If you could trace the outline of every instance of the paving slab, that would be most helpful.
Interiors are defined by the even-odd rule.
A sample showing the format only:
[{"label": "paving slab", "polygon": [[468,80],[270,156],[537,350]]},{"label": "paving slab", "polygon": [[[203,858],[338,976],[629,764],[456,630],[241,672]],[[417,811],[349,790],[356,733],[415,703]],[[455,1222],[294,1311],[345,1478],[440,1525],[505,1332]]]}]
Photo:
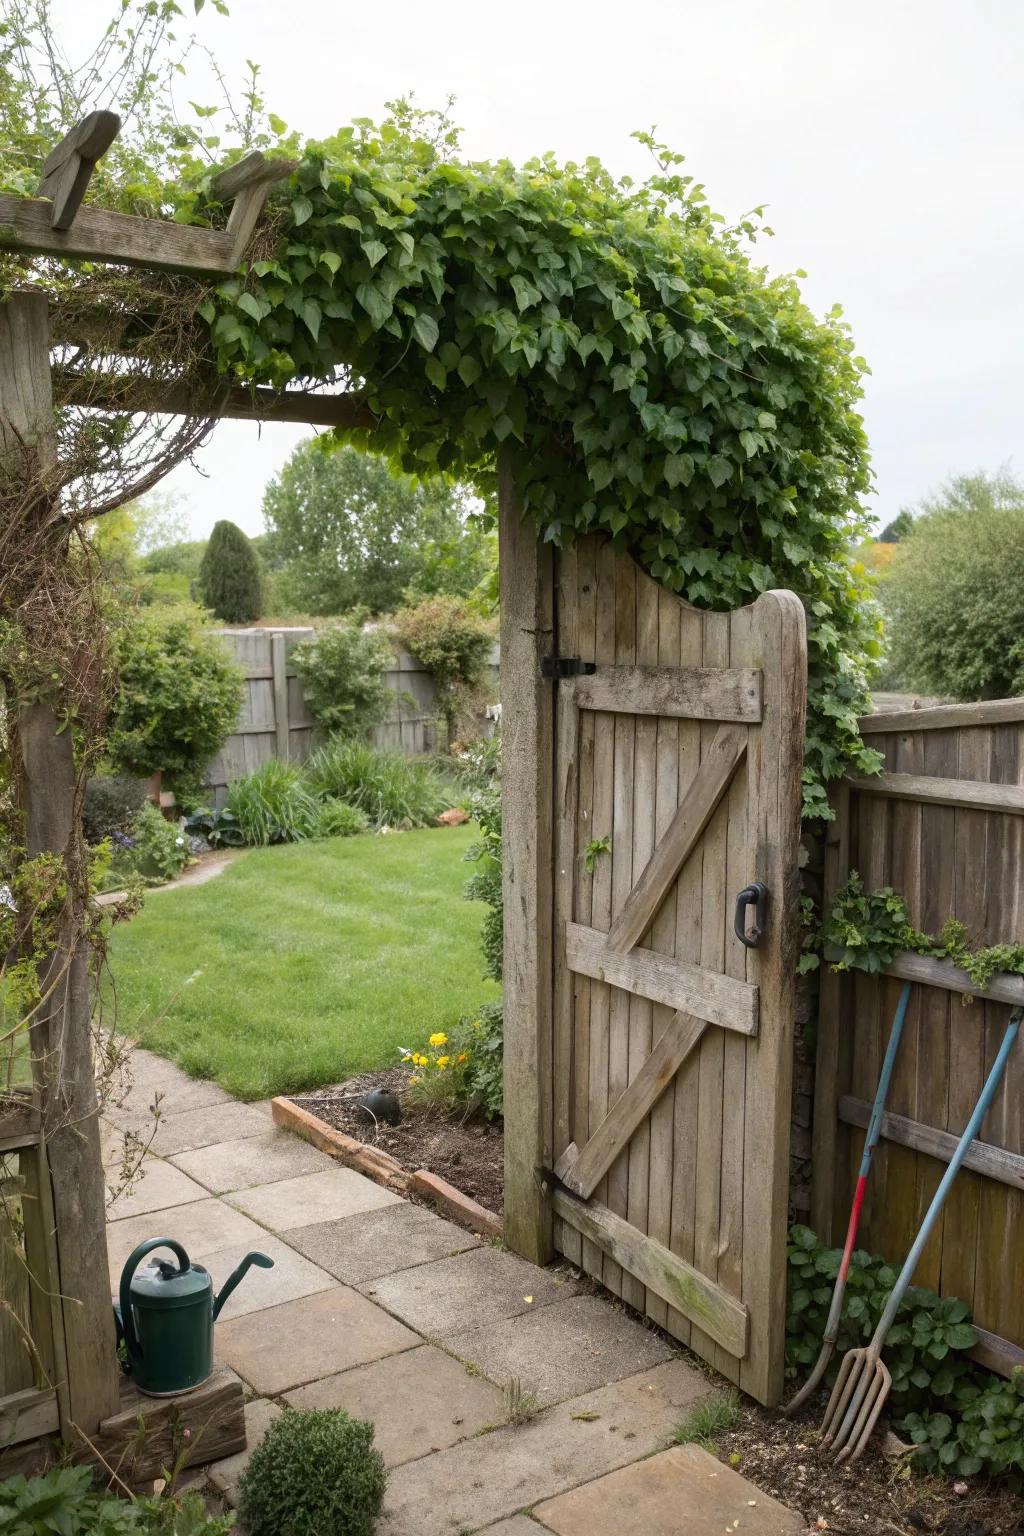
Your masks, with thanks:
[{"label": "paving slab", "polygon": [[152,1125],[154,1105],[158,1103],[161,1118],[198,1109],[222,1105],[226,1107],[235,1103],[225,1091],[212,1080],[193,1079],[174,1067],[174,1075],[157,1082],[135,1082],[129,1091],[119,1103],[110,1102],[105,1112],[113,1123],[137,1128],[147,1124]]},{"label": "paving slab", "polygon": [[364,1293],[428,1337],[441,1338],[464,1330],[469,1322],[482,1326],[575,1294],[581,1285],[569,1277],[568,1271],[542,1270],[511,1254],[495,1248],[481,1246],[458,1255],[370,1281],[360,1286]]},{"label": "paving slab", "polygon": [[157,1155],[166,1156],[223,1142],[227,1139],[247,1138],[267,1132],[266,1118],[253,1106],[233,1101],[227,1101],[168,1112],[162,1104],[160,1117],[150,1149]]},{"label": "paving slab", "polygon": [[203,1199],[207,1193],[206,1189],[170,1163],[157,1158],[145,1157],[129,1191],[119,1195],[108,1208],[107,1215],[109,1221],[115,1221],[147,1213],[155,1213]]},{"label": "paving slab", "polygon": [[614,1472],[533,1508],[534,1517],[557,1536],[720,1536],[724,1532],[753,1536],[785,1536],[806,1530],[806,1520],[758,1489],[744,1478],[696,1445],[679,1446]]},{"label": "paving slab", "polygon": [[419,1337],[365,1299],[358,1292],[335,1284],[331,1290],[218,1324],[215,1352],[261,1395],[276,1395],[315,1380],[421,1344]]},{"label": "paving slab", "polygon": [[225,1302],[217,1327],[223,1328],[225,1321],[272,1309],[276,1311],[281,1304],[337,1287],[337,1281],[271,1234],[257,1228],[258,1237],[208,1253],[200,1260],[212,1275],[215,1292],[219,1290],[248,1253],[255,1250],[272,1259],[273,1269],[252,1266],[238,1287]]},{"label": "paving slab", "polygon": [[679,1358],[648,1371],[548,1409],[523,1427],[508,1426],[392,1471],[377,1536],[451,1536],[459,1530],[477,1532],[584,1482],[666,1448],[681,1417],[712,1388],[706,1378]]},{"label": "paving slab", "polygon": [[266,1227],[279,1232],[404,1203],[399,1195],[384,1188],[355,1170],[334,1164],[323,1170],[235,1192],[227,1197],[230,1202]]},{"label": "paving slab", "polygon": [[401,1270],[480,1247],[480,1240],[468,1231],[408,1201],[401,1200],[380,1209],[288,1230],[284,1239],[345,1284],[355,1285]]},{"label": "paving slab", "polygon": [[225,1248],[246,1244],[251,1248],[258,1248],[268,1235],[255,1222],[224,1202],[208,1197],[170,1210],[165,1220],[148,1213],[108,1223],[107,1231],[108,1260],[112,1281],[118,1278],[125,1260],[139,1243],[153,1236],[169,1236],[181,1243],[193,1260]]},{"label": "paving slab", "polygon": [[211,1465],[207,1470],[211,1482],[227,1499],[233,1507],[238,1503],[238,1483],[249,1462],[252,1452],[262,1438],[270,1424],[283,1410],[280,1404],[258,1397],[246,1403],[244,1409],[247,1445],[245,1450]]},{"label": "paving slab", "polygon": [[477,1365],[490,1379],[503,1383],[516,1379],[545,1406],[631,1375],[673,1357],[674,1349],[664,1338],[600,1296],[576,1295],[532,1311],[445,1336],[445,1346],[462,1359]]},{"label": "paving slab", "polygon": [[425,1456],[506,1421],[504,1393],[492,1384],[468,1373],[465,1367],[435,1347],[426,1345],[324,1379],[286,1394],[286,1400],[296,1408],[344,1408],[351,1416],[374,1421],[376,1444],[389,1468]]},{"label": "paving slab", "polygon": [[170,1161],[212,1193],[221,1194],[336,1167],[332,1159],[307,1143],[285,1131],[274,1129],[240,1139],[229,1139],[219,1143],[174,1155]]}]

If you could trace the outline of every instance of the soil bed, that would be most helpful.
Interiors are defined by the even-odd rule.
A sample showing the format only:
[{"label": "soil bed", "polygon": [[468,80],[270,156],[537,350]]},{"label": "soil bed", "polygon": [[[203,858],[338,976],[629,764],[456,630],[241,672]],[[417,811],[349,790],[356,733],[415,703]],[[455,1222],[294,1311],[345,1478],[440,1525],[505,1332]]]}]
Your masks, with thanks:
[{"label": "soil bed", "polygon": [[[478,1115],[448,1117],[435,1108],[410,1103],[405,1095],[408,1085],[408,1071],[399,1067],[358,1076],[342,1084],[291,1097],[295,1103],[354,1138],[385,1150],[411,1172],[423,1168],[439,1176],[499,1216],[503,1208],[503,1131],[500,1121],[489,1123]],[[372,1089],[386,1089],[401,1099],[403,1116],[400,1126],[374,1123],[354,1102]]]},{"label": "soil bed", "polygon": [[[818,1449],[818,1429],[827,1399],[824,1395],[814,1408],[791,1422],[743,1398],[741,1416],[735,1428],[715,1436],[715,1453],[762,1489],[800,1511],[808,1521],[808,1531],[827,1531],[836,1536],[921,1536],[1024,1536],[1024,1502],[1008,1488],[971,1479],[961,1484],[908,1469],[905,1457],[888,1458],[881,1453],[885,1430],[879,1429],[861,1459],[851,1468],[840,1466]],[[967,1490],[959,1495],[954,1491],[956,1485]]]}]

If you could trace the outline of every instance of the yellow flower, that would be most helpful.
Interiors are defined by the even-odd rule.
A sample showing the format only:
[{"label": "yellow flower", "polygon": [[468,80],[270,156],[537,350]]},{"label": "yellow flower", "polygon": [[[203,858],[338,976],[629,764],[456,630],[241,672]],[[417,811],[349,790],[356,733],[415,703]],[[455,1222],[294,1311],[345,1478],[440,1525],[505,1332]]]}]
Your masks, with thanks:
[{"label": "yellow flower", "polygon": [[450,1062],[450,1057],[447,1055],[437,1057],[437,1067],[441,1069],[447,1068]]},{"label": "yellow flower", "polygon": [[426,1066],[428,1063],[428,1058],[422,1054],[414,1054],[412,1059],[415,1066],[420,1067]]},{"label": "yellow flower", "polygon": [[435,1047],[442,1046],[447,1043],[447,1034],[439,1032],[431,1035],[429,1039],[430,1046]]},{"label": "yellow flower", "polygon": [[414,1085],[419,1084],[421,1080],[418,1074],[414,1074],[409,1081]]},{"label": "yellow flower", "polygon": [[469,1053],[464,1051],[457,1056],[457,1063],[461,1064],[465,1062],[469,1059]]},{"label": "yellow flower", "polygon": [[482,1021],[478,1019],[473,1022],[472,1027],[478,1031],[482,1026]]}]

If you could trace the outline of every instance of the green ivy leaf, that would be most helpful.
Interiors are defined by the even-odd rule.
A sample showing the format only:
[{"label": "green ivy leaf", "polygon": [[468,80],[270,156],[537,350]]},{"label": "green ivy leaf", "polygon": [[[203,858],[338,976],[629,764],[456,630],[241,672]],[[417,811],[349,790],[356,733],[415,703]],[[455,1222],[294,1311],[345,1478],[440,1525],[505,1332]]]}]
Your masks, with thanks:
[{"label": "green ivy leaf", "polygon": [[313,203],[308,197],[299,195],[292,202],[292,212],[295,225],[300,226],[305,223],[311,218],[313,211]]},{"label": "green ivy leaf", "polygon": [[439,333],[439,328],[435,319],[428,314],[421,312],[415,318],[412,329],[414,337],[427,352],[432,352],[437,344]]}]

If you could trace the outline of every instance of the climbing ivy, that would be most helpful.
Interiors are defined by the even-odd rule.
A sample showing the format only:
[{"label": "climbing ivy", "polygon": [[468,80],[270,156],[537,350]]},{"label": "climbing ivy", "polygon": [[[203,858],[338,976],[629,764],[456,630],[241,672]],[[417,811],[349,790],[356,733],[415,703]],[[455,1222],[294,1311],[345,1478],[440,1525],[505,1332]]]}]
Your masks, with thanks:
[{"label": "climbing ivy", "polygon": [[870,483],[859,404],[863,368],[838,307],[819,322],[802,302],[794,277],[772,277],[753,260],[760,213],[727,228],[673,153],[640,134],[656,158],[656,172],[643,185],[615,179],[597,162],[469,163],[456,159],[457,135],[441,121],[400,104],[380,128],[363,119],[308,150],[273,208],[278,238],[269,255],[220,285],[202,305],[221,368],[246,381],[344,381],[366,402],[376,425],[346,431],[347,440],[387,453],[413,473],[453,473],[485,486],[501,449],[511,448],[521,499],[547,539],[559,545],[593,529],[610,533],[664,585],[700,607],[733,608],[773,586],[792,586],[805,602],[809,627],[810,711],[805,778],[807,815],[828,816],[825,783],[848,766],[871,772],[879,758],[861,743],[856,723],[879,646],[879,621],[849,547],[862,525],[861,499]]}]

